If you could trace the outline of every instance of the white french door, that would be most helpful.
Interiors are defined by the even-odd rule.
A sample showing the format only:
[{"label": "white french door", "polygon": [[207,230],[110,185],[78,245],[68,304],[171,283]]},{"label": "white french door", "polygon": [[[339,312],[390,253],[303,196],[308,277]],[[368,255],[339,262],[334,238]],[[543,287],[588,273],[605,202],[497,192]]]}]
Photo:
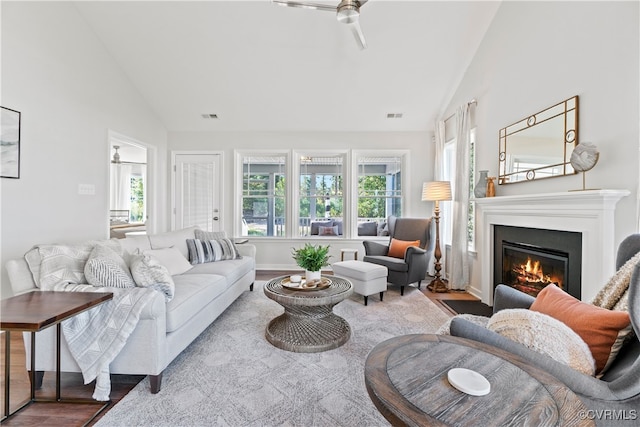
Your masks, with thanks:
[{"label": "white french door", "polygon": [[221,154],[193,153],[181,153],[173,152],[173,166],[174,212],[172,224],[174,230],[196,225],[207,231],[218,231],[222,230],[221,205],[222,178],[221,167]]}]

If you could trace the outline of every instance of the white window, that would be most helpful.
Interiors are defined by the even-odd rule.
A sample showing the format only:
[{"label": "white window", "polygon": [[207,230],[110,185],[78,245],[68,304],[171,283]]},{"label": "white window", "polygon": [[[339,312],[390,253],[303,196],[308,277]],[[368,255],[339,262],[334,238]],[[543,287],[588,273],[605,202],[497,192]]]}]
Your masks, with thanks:
[{"label": "white window", "polygon": [[267,155],[243,155],[241,160],[242,168],[242,219],[241,236],[286,236],[286,164],[287,154],[269,154]]},{"label": "white window", "polygon": [[[444,179],[451,182],[452,190],[452,194],[455,194],[455,180],[456,172],[455,167],[456,145],[456,139],[452,139],[445,144],[444,157]],[[473,199],[473,190],[476,183],[475,148],[475,140],[476,132],[475,128],[470,130],[470,156],[469,163],[470,167],[469,188],[470,193],[468,198]],[[450,219],[444,223],[446,224],[441,231],[442,241],[446,244],[451,244],[452,236],[451,222],[452,214],[452,208],[450,203],[444,203],[441,207],[441,217]],[[475,203],[470,201],[469,206],[467,229],[469,246],[470,250],[474,250],[475,246]]]},{"label": "white window", "polygon": [[249,150],[236,151],[237,186],[243,195],[236,206],[241,211],[237,216],[242,222],[235,227],[242,236],[259,237],[296,237],[317,236],[325,238],[341,238],[359,235],[360,225],[376,223],[372,234],[367,226],[367,235],[376,236],[384,231],[383,225],[389,215],[402,216],[404,202],[403,177],[406,173],[406,151],[376,150],[353,153],[349,151],[269,152]]},{"label": "white window", "polygon": [[364,223],[373,221],[382,225],[390,214],[401,218],[403,197],[402,187],[403,175],[403,155],[377,155],[357,155],[356,161],[357,165],[357,209],[358,235],[366,235],[367,227],[362,227]]}]

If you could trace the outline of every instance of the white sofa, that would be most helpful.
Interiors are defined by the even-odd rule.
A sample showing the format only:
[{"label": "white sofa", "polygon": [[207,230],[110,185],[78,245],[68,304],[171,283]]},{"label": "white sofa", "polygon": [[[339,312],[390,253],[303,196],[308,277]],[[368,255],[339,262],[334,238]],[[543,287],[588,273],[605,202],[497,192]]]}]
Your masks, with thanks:
[{"label": "white sofa", "polygon": [[[137,325],[121,351],[109,366],[111,374],[149,375],[152,394],[160,390],[163,370],[228,307],[245,291],[252,290],[255,277],[255,245],[242,244],[236,246],[242,258],[194,265],[191,269],[181,274],[172,276],[175,286],[175,295],[167,304],[161,291],[144,307]],[[136,236],[118,240],[126,251],[170,248],[175,247],[188,260],[187,239],[194,239],[195,227],[153,235]],[[36,372],[55,371],[55,328],[49,328],[36,334]],[[6,265],[14,295],[38,290],[26,260],[22,258],[8,261]],[[61,353],[61,372],[81,372],[63,338]],[[24,338],[28,362],[30,359],[30,335],[25,333]]]}]

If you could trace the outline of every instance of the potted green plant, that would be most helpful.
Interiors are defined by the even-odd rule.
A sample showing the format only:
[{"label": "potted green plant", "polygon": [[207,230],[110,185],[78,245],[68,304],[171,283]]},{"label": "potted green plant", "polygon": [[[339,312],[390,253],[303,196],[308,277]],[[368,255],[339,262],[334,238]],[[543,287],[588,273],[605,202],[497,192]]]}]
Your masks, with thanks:
[{"label": "potted green plant", "polygon": [[322,267],[329,265],[328,261],[330,257],[329,252],[330,245],[323,246],[321,245],[312,245],[309,243],[305,243],[304,247],[298,249],[294,248],[292,254],[294,260],[296,261],[297,265],[305,269],[305,277],[307,281],[316,280],[320,279],[321,275],[320,271]]}]

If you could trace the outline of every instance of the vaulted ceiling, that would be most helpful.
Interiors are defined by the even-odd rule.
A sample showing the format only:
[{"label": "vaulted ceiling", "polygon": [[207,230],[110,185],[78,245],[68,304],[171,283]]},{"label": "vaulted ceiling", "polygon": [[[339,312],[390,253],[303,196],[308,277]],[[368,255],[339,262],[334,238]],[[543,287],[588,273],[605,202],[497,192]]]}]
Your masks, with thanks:
[{"label": "vaulted ceiling", "polygon": [[[361,51],[349,27],[338,22],[331,12],[277,6],[269,0],[254,1],[105,1],[75,2],[76,8],[169,131],[427,131],[449,101],[477,49],[501,2],[463,1],[396,1],[370,0],[361,9],[360,24],[369,47]],[[387,119],[387,113],[402,113],[402,118]],[[218,119],[202,118],[202,114],[216,114]],[[326,1],[316,3],[337,4],[338,0]]]}]

